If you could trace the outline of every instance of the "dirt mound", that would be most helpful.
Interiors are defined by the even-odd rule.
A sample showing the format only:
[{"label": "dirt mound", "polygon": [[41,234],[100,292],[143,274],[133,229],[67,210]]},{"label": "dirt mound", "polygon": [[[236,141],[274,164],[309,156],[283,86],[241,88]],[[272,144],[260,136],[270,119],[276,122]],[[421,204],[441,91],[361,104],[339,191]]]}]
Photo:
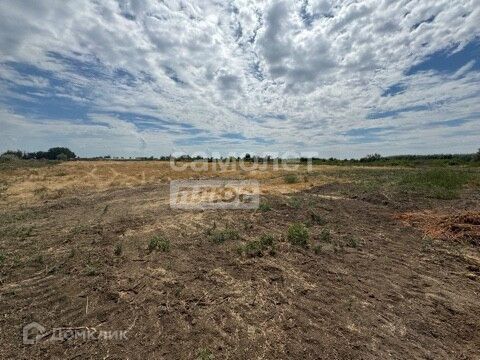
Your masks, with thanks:
[{"label": "dirt mound", "polygon": [[449,215],[436,213],[429,211],[421,212],[409,212],[396,215],[395,218],[423,230],[426,236],[438,239],[461,241],[468,241],[476,245],[480,246],[480,212],[466,212],[455,215]]}]

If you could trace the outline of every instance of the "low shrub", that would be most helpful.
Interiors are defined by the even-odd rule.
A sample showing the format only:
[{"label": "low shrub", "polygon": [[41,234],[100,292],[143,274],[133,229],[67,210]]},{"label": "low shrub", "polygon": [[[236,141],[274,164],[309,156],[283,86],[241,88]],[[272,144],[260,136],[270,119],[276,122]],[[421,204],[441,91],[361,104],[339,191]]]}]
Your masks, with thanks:
[{"label": "low shrub", "polygon": [[149,252],[155,251],[157,250],[163,252],[168,252],[170,249],[170,241],[159,235],[153,237],[150,241],[148,245],[148,248]]},{"label": "low shrub", "polygon": [[301,198],[299,197],[291,197],[288,201],[288,205],[293,208],[298,209],[300,209],[302,206],[303,202]]},{"label": "low shrub", "polygon": [[348,235],[346,238],[346,246],[352,248],[358,248],[360,244],[359,240],[353,236],[352,235]]},{"label": "low shrub", "polygon": [[298,183],[299,181],[297,175],[293,174],[288,174],[284,176],[284,179],[285,183],[290,184]]},{"label": "low shrub", "polygon": [[274,241],[274,237],[270,235],[263,235],[257,240],[251,241],[244,245],[239,248],[239,252],[248,256],[254,257],[259,256],[263,256],[264,252],[268,250],[272,256],[275,252]]},{"label": "low shrub", "polygon": [[94,276],[98,275],[98,271],[96,267],[90,264],[87,264],[85,270],[85,275],[90,276]]},{"label": "low shrub", "polygon": [[294,223],[288,228],[288,232],[287,237],[289,241],[292,245],[295,245],[303,247],[307,247],[309,235],[308,230],[304,224],[300,223]]},{"label": "low shrub", "polygon": [[261,203],[259,206],[259,210],[263,212],[266,212],[271,210],[271,206],[267,203]]},{"label": "low shrub", "polygon": [[310,215],[310,220],[311,224],[318,225],[324,225],[326,222],[321,216],[313,212],[311,212]]},{"label": "low shrub", "polygon": [[200,360],[212,360],[215,358],[213,354],[208,348],[204,348],[199,350],[198,353],[197,359]]},{"label": "low shrub", "polygon": [[322,242],[329,243],[331,242],[331,234],[329,229],[323,228],[319,236],[319,240]]},{"label": "low shrub", "polygon": [[217,243],[223,243],[226,241],[234,240],[239,238],[239,235],[237,231],[233,229],[225,228],[227,229],[221,230],[213,230],[210,235],[210,238],[212,242]]}]

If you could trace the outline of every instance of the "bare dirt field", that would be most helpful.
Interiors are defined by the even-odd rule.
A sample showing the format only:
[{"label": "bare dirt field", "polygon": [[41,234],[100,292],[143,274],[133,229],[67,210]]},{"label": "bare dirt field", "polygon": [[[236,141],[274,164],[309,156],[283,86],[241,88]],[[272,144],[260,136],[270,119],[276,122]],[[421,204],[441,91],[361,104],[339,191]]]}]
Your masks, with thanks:
[{"label": "bare dirt field", "polygon": [[[286,181],[287,171],[230,169],[226,171],[173,171],[167,162],[90,161],[0,168],[0,358],[120,359],[480,359],[480,169],[454,167],[447,169],[313,166],[310,172],[303,166],[293,172],[294,179]],[[176,210],[169,207],[169,183],[170,179],[255,179],[261,183],[261,207],[255,210]],[[53,328],[94,332],[126,330],[126,338],[54,338]],[[22,344],[22,328],[33,321],[47,328],[47,334],[34,345]],[[292,224],[300,224],[305,243],[292,241]]]}]

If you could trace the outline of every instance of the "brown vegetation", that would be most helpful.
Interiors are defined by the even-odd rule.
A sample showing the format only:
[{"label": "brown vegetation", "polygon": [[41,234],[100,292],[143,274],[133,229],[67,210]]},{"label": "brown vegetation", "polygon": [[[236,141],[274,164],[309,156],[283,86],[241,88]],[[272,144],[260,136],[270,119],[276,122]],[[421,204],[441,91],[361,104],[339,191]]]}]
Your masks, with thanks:
[{"label": "brown vegetation", "polygon": [[[468,174],[473,180],[459,189],[457,199],[434,198],[431,193],[413,196],[411,183],[405,193],[399,180],[407,170],[316,166],[310,174],[302,167],[295,174],[301,181],[287,185],[282,171],[173,172],[167,163],[155,162],[75,162],[0,171],[0,311],[1,359],[20,358],[241,359],[269,359],[444,358],[475,359],[479,357],[480,329],[480,260],[477,247],[466,241],[442,241],[443,234],[460,239],[477,234],[480,198],[478,173]],[[261,210],[181,210],[169,208],[169,179],[182,178],[253,178],[261,180]],[[22,327],[34,320],[50,330],[56,327],[103,330],[127,330],[127,341],[91,341],[73,338],[22,345]],[[425,237],[422,229],[425,218],[429,226],[443,230]]]}]

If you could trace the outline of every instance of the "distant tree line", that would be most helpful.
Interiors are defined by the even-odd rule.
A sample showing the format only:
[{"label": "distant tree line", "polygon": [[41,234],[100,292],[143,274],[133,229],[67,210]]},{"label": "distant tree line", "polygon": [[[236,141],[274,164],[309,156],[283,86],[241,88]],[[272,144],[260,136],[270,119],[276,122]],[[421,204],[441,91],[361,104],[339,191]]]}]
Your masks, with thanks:
[{"label": "distant tree line", "polygon": [[434,164],[457,165],[466,164],[474,162],[480,162],[480,149],[474,154],[444,154],[422,155],[404,155],[382,156],[376,153],[374,154],[368,155],[359,159],[337,159],[332,157],[327,159],[321,158],[315,158],[311,159],[303,158],[300,159],[301,162],[306,162],[310,160],[315,164],[323,163],[326,164],[364,164],[387,165],[420,165],[423,163]]},{"label": "distant tree line", "polygon": [[41,160],[39,159],[52,160],[67,160],[74,159],[77,157],[74,152],[69,149],[65,147],[55,147],[45,151],[30,152],[26,152],[19,150],[14,151],[10,149],[1,155],[2,158],[10,157],[27,160],[34,159]]},{"label": "distant tree line", "polygon": [[[302,157],[298,159],[282,159],[285,160],[296,160],[302,163],[311,162],[315,164],[330,164],[334,165],[361,164],[390,165],[420,165],[423,163],[434,163],[452,165],[456,165],[476,162],[480,162],[480,149],[474,154],[446,154],[424,155],[406,155],[384,156],[377,153],[368,155],[359,159],[354,159],[320,158],[314,157],[312,158]],[[136,158],[113,157],[109,155],[97,157],[81,158],[81,160],[130,160],[145,161],[150,160],[169,161],[171,160],[188,162],[193,161],[203,161],[212,162],[216,161],[231,162],[242,160],[248,162],[265,163],[269,163],[280,160],[280,158],[274,158],[269,155],[265,156],[259,156],[246,153],[243,157],[235,156],[216,158],[212,157],[192,156],[188,155],[174,156],[170,155],[157,157],[152,156],[148,157],[134,157]],[[14,151],[10,150],[0,155],[4,159],[8,157],[29,160],[30,159],[62,160],[79,159],[74,152],[65,147],[54,147],[46,151],[26,152],[19,150]]]}]

